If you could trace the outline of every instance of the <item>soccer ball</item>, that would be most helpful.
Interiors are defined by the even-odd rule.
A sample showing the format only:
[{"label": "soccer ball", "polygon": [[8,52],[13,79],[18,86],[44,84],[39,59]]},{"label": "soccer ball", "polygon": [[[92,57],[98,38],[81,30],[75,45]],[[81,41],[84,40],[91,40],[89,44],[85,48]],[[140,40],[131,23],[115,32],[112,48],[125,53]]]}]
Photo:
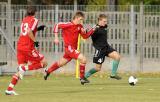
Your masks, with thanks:
[{"label": "soccer ball", "polygon": [[138,80],[136,77],[132,76],[130,76],[128,80],[129,84],[132,86],[137,85],[135,84],[139,81]]}]

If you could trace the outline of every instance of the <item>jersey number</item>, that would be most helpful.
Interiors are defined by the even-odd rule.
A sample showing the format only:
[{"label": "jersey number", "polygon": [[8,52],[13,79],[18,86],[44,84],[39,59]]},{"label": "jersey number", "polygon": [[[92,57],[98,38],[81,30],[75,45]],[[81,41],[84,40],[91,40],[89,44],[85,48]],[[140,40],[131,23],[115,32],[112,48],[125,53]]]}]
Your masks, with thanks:
[{"label": "jersey number", "polygon": [[22,23],[21,26],[21,34],[25,36],[27,34],[28,28],[28,23]]},{"label": "jersey number", "polygon": [[100,63],[102,63],[102,59],[103,60],[101,57],[98,61]]}]

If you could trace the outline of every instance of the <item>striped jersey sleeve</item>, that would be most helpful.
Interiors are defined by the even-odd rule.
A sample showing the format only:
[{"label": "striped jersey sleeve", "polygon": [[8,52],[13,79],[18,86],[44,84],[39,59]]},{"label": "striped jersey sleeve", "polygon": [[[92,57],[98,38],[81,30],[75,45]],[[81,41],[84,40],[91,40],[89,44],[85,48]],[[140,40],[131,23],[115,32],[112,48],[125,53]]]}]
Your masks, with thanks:
[{"label": "striped jersey sleeve", "polygon": [[53,31],[55,34],[56,32],[57,34],[59,29],[63,29],[73,25],[71,22],[60,22],[56,24],[55,25],[53,29]]}]

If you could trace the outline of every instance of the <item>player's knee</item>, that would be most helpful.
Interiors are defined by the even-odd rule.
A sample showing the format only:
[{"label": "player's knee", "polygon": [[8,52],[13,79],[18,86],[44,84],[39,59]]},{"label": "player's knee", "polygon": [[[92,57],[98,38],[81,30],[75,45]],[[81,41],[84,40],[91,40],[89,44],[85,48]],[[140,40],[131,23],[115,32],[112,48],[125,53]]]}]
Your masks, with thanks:
[{"label": "player's knee", "polygon": [[65,65],[65,63],[59,62],[57,62],[58,66],[61,67]]},{"label": "player's knee", "polygon": [[58,66],[61,67],[65,65],[70,61],[67,60],[61,60],[57,62]]},{"label": "player's knee", "polygon": [[121,58],[121,57],[118,53],[117,60],[120,60]]},{"label": "player's knee", "polygon": [[101,70],[101,66],[103,65],[100,64],[96,64],[96,68],[95,66],[96,71],[100,71]]},{"label": "player's knee", "polygon": [[80,61],[80,63],[85,64],[87,63],[87,61],[86,57],[83,57]]},{"label": "player's knee", "polygon": [[102,68],[95,68],[98,73],[101,69]]},{"label": "player's knee", "polygon": [[48,63],[46,61],[44,64],[44,67],[47,67]]},{"label": "player's knee", "polygon": [[57,62],[58,66],[61,67],[63,66],[63,64],[59,62]]},{"label": "player's knee", "polygon": [[115,60],[119,60],[118,61],[122,58],[121,57],[118,53],[115,58]]},{"label": "player's knee", "polygon": [[41,63],[43,68],[47,67],[48,64],[47,61],[44,61]]}]

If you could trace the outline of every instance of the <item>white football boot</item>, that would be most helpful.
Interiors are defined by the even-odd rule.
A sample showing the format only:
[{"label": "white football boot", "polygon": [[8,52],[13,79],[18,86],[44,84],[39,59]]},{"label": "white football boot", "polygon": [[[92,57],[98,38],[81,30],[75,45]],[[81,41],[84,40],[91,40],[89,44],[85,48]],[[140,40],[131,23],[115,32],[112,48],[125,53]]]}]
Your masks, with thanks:
[{"label": "white football boot", "polygon": [[11,91],[6,90],[5,93],[7,95],[20,95],[13,90]]}]

